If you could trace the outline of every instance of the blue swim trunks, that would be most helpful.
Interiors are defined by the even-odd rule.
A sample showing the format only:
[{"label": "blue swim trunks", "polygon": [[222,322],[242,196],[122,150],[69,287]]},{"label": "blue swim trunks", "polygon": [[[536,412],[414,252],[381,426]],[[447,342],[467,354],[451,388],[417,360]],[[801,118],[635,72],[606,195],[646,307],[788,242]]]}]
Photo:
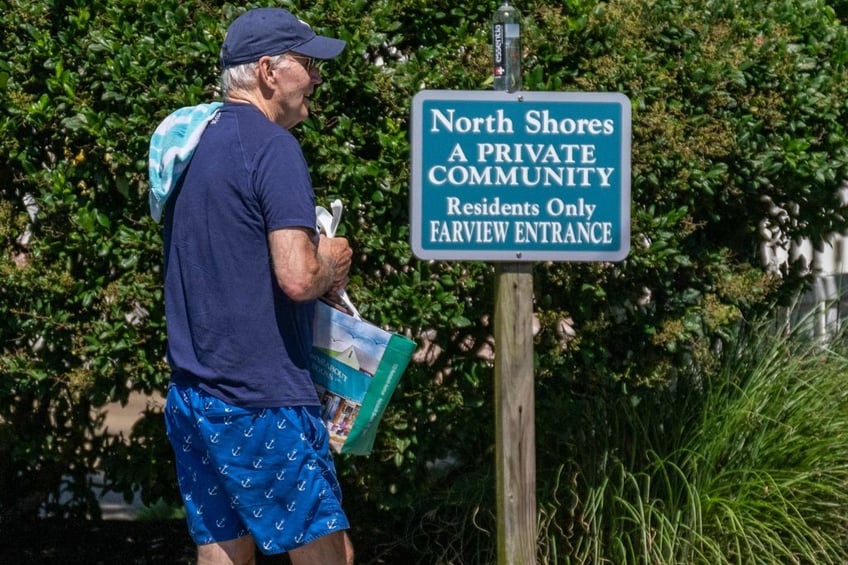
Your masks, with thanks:
[{"label": "blue swim trunks", "polygon": [[170,385],[165,408],[167,432],[175,454],[179,486],[185,507],[189,531],[194,542],[199,545],[230,540],[250,534],[263,554],[273,554],[287,552],[322,536],[350,527],[341,505],[341,493],[328,443],[328,433],[320,417],[320,406],[311,406],[252,409],[233,406],[194,388]]}]

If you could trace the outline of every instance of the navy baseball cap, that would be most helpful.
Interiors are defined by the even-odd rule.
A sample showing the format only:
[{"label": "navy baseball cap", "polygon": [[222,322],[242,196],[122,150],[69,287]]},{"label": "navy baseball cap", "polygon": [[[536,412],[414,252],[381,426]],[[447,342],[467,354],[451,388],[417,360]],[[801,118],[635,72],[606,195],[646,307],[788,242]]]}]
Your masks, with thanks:
[{"label": "navy baseball cap", "polygon": [[222,68],[258,61],[263,56],[275,56],[291,51],[318,59],[331,59],[340,54],[346,46],[345,41],[318,35],[313,31],[309,25],[282,8],[258,8],[247,11],[235,19],[229,27],[221,49],[220,55]]}]

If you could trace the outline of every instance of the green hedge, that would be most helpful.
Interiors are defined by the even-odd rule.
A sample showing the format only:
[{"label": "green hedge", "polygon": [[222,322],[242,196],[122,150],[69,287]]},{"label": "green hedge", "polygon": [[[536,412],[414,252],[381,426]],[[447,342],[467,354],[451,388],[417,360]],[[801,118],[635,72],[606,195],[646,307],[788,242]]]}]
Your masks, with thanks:
[{"label": "green hedge", "polygon": [[[541,325],[536,348],[540,480],[569,457],[561,449],[563,402],[573,395],[645,395],[713,365],[720,343],[741,320],[786,301],[807,283],[795,265],[778,277],[764,273],[758,260],[758,223],[769,216],[771,203],[787,212],[780,224],[787,238],[805,236],[817,241],[846,225],[835,193],[848,171],[847,32],[824,1],[808,0],[607,2],[539,0],[516,3],[525,16],[525,87],[531,90],[615,91],[629,95],[633,105],[633,252],[620,264],[538,264],[535,268],[536,311]],[[146,153],[149,136],[159,120],[175,108],[216,99],[218,49],[227,24],[244,6],[220,2],[163,0],[5,1],[0,17],[0,303],[0,515],[34,514],[39,506],[56,515],[98,515],[89,482],[91,471],[104,470],[109,487],[148,502],[177,499],[160,413],[150,412],[125,443],[102,435],[91,410],[135,392],[163,391],[167,378],[161,280],[161,229],[147,215]],[[409,120],[411,98],[420,88],[491,89],[489,23],[496,1],[320,1],[280,3],[320,29],[349,41],[343,56],[325,65],[312,117],[299,128],[320,200],[343,199],[348,209],[342,227],[357,251],[350,291],[366,317],[429,345],[409,370],[390,408],[372,457],[340,461],[354,513],[364,521],[390,507],[398,514],[444,492],[445,479],[427,463],[448,459],[450,477],[491,470],[493,432],[492,369],[484,357],[493,309],[493,269],[485,263],[418,262],[408,246]],[[491,510],[487,485],[471,488]]]}]

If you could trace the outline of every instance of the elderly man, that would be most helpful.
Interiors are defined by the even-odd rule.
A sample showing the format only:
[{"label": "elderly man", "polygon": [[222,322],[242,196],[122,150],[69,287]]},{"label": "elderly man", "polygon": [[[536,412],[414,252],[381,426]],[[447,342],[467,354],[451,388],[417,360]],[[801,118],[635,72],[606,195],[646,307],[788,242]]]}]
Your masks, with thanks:
[{"label": "elderly man", "polygon": [[314,60],[335,58],[346,47],[343,41],[317,35],[308,25],[281,8],[248,10],[230,25],[221,50],[223,105],[215,105],[186,167],[164,207],[165,241],[165,296],[168,342],[167,357],[172,370],[165,412],[168,434],[176,455],[178,478],[191,536],[198,545],[198,564],[254,563],[256,546],[265,554],[288,553],[293,564],[352,564],[353,552],[346,531],[350,526],[341,505],[341,495],[316,392],[309,373],[314,300],[345,286],[353,254],[345,238],[329,238],[316,233],[315,200],[305,158],[290,129],[308,117],[310,97],[321,79]]}]

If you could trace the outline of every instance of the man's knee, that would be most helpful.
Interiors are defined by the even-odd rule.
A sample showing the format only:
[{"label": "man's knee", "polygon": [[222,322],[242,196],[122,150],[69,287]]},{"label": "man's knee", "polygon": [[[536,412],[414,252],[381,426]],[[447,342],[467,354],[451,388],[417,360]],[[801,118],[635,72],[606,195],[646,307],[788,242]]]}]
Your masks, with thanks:
[{"label": "man's knee", "polygon": [[222,542],[198,546],[197,557],[197,565],[253,565],[255,562],[255,543],[250,535],[235,539]]},{"label": "man's knee", "polygon": [[346,531],[340,531],[319,538],[288,553],[293,565],[354,565],[354,552],[352,543]]}]

